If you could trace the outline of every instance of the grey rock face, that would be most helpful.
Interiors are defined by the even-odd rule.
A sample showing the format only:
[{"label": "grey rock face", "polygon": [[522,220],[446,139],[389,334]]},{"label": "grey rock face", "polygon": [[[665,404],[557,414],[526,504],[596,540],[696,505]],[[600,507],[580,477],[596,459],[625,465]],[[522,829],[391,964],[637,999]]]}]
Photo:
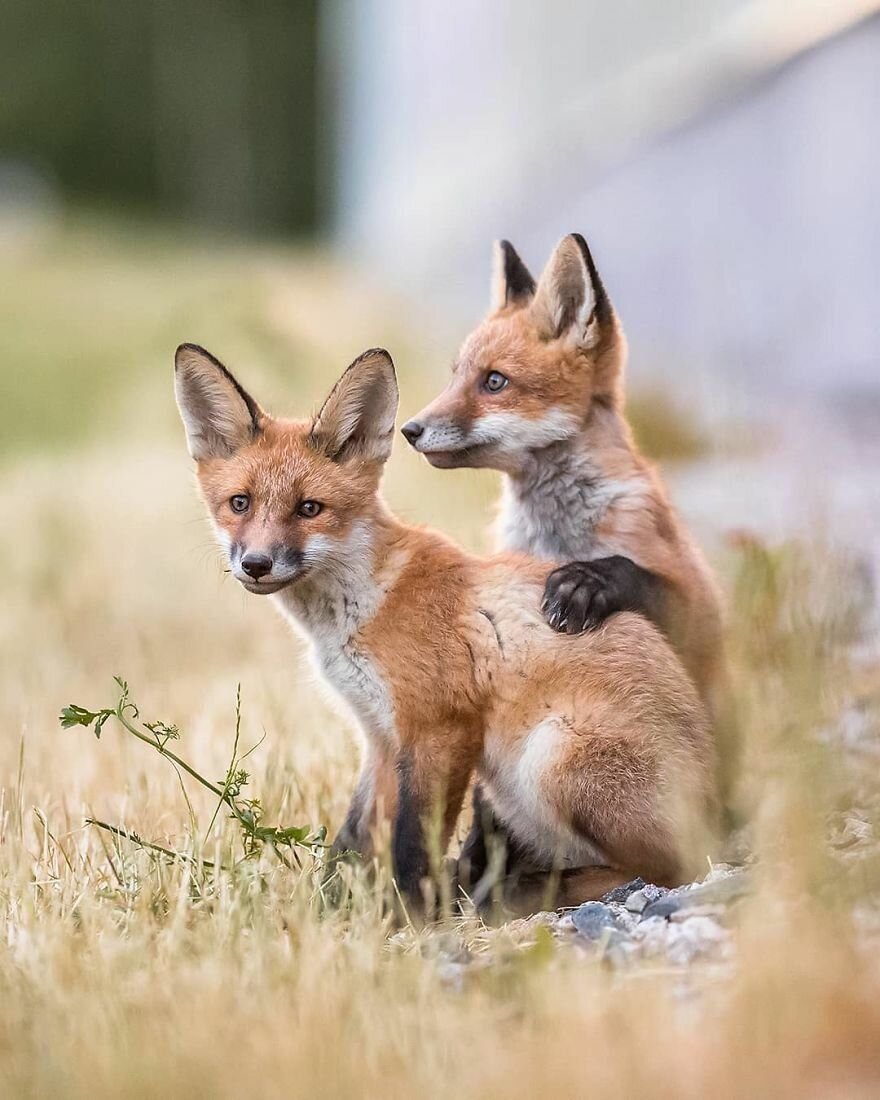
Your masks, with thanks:
[{"label": "grey rock face", "polygon": [[647,885],[646,880],[640,877],[634,879],[613,889],[601,897],[601,902],[605,904],[624,904],[630,895]]},{"label": "grey rock face", "polygon": [[600,939],[607,928],[616,931],[622,931],[622,924],[609,906],[600,902],[586,902],[571,913],[571,918],[577,933],[592,940]]},{"label": "grey rock face", "polygon": [[683,902],[681,895],[668,895],[668,896],[660,898],[647,905],[642,912],[642,916],[645,920],[657,917],[668,919],[682,907]]},{"label": "grey rock face", "polygon": [[663,957],[673,965],[684,966],[699,958],[715,955],[726,958],[732,949],[730,934],[716,921],[709,917],[697,915],[683,923],[672,923],[659,918],[641,921],[634,935],[646,957]]},{"label": "grey rock face", "polygon": [[666,888],[652,884],[647,884],[628,896],[624,904],[629,911],[641,914],[649,904],[657,901],[665,896],[669,892]]}]

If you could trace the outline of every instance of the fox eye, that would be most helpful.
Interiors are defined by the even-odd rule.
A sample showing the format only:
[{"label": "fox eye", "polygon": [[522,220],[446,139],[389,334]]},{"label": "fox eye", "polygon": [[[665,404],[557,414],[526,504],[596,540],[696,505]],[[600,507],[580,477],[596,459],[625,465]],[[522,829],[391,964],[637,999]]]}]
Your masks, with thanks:
[{"label": "fox eye", "polygon": [[299,506],[297,510],[297,515],[307,518],[313,518],[319,514],[323,509],[323,504],[313,500],[305,500]]},{"label": "fox eye", "polygon": [[487,373],[484,383],[484,388],[491,393],[497,393],[504,389],[508,384],[508,378],[500,372],[494,370]]},{"label": "fox eye", "polygon": [[249,496],[245,494],[236,494],[231,497],[229,502],[231,509],[235,512],[240,514],[245,512],[249,509],[250,500]]}]

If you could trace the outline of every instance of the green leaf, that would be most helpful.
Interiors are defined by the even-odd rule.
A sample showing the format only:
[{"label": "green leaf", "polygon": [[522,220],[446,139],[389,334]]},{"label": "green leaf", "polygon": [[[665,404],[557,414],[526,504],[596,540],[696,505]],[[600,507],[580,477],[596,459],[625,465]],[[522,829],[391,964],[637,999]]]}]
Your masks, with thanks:
[{"label": "green leaf", "polygon": [[[219,805],[225,803],[240,826],[246,858],[258,857],[265,843],[272,845],[276,855],[288,867],[292,866],[276,848],[300,846],[312,849],[325,846],[326,830],[323,826],[315,830],[310,826],[266,826],[259,824],[264,813],[260,798],[242,798],[241,793],[250,781],[250,773],[239,764],[253,749],[239,759],[238,749],[241,714],[240,687],[236,699],[236,734],[231,764],[224,779],[213,785],[167,747],[167,741],[180,739],[179,726],[162,721],[144,722],[139,716],[138,706],[130,698],[128,682],[117,675],[114,679],[120,693],[117,706],[95,711],[73,704],[63,707],[59,717],[60,725],[66,729],[78,726],[92,728],[96,737],[100,737],[103,727],[110,718],[116,718],[128,732],[149,744],[160,753],[171,756],[175,766],[181,766],[195,779],[221,796]],[[135,728],[135,719],[153,736],[148,738]],[[136,841],[149,847],[151,842]]]},{"label": "green leaf", "polygon": [[93,712],[77,705],[72,704],[62,709],[59,719],[62,728],[67,729],[76,726],[89,727],[94,724],[94,733],[99,739],[104,725],[108,719],[113,716],[114,711],[106,709],[97,712]]},{"label": "green leaf", "polygon": [[303,826],[299,827],[278,827],[273,830],[266,830],[275,834],[273,838],[277,843],[294,844],[300,844],[307,840],[311,831],[309,826]]},{"label": "green leaf", "polygon": [[59,717],[62,728],[71,728],[75,726],[83,726],[88,727],[100,716],[99,712],[92,712],[84,708],[74,704],[68,706],[63,708]]}]

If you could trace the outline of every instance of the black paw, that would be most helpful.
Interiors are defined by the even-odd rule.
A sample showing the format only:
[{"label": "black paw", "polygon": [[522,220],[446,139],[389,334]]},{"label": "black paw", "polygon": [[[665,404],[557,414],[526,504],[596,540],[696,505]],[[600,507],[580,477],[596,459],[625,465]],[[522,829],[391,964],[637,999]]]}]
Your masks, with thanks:
[{"label": "black paw", "polygon": [[656,622],[661,613],[663,581],[627,558],[617,555],[592,561],[576,561],[563,566],[551,573],[546,582],[542,609],[549,624],[554,630],[574,635],[598,626],[613,613],[625,610],[640,612]]}]

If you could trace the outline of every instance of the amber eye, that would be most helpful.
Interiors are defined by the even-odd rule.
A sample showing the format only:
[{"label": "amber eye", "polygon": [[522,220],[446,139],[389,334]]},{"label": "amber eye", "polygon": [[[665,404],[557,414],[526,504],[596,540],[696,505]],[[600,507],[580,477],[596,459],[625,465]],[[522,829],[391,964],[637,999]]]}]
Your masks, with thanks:
[{"label": "amber eye", "polygon": [[488,373],[484,382],[484,388],[491,393],[497,393],[504,389],[508,384],[508,378],[500,372],[492,370]]},{"label": "amber eye", "polygon": [[240,514],[245,512],[248,510],[250,503],[250,498],[245,494],[236,494],[230,498],[229,504],[233,511]]},{"label": "amber eye", "polygon": [[307,518],[312,518],[318,515],[323,509],[323,505],[317,501],[311,500],[304,500],[299,506],[297,510],[297,515]]}]

